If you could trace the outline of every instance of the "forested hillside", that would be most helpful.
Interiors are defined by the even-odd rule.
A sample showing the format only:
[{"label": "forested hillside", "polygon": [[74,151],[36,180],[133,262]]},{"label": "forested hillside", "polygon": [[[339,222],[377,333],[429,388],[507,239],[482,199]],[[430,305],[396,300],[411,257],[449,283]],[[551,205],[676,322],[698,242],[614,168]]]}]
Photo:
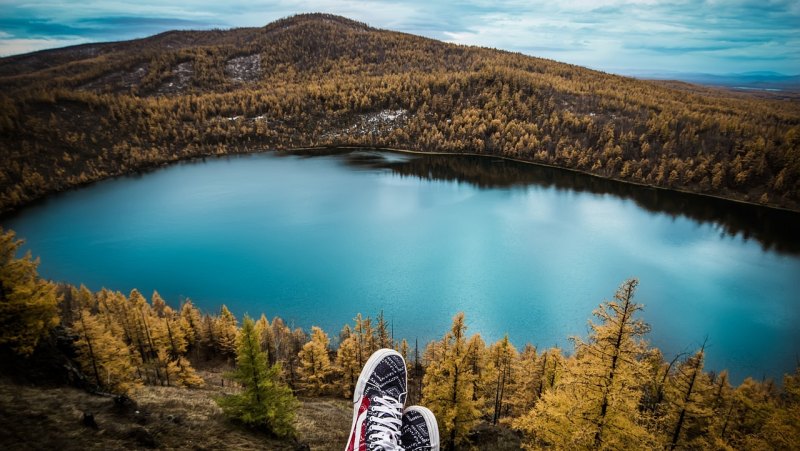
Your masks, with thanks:
[{"label": "forested hillside", "polygon": [[[682,355],[666,356],[646,342],[649,326],[642,318],[643,306],[636,302],[637,279],[625,281],[610,300],[602,301],[592,314],[587,336],[573,338],[573,349],[517,347],[506,338],[487,344],[478,332],[468,335],[465,315],[459,312],[442,338],[421,344],[392,336],[390,324],[380,312],[375,319],[358,314],[336,334],[314,327],[309,330],[289,327],[280,317],[238,318],[223,305],[217,313],[201,312],[188,300],[172,307],[155,292],[148,300],[135,288],[129,295],[105,289],[94,293],[84,287],[56,285],[39,278],[32,256],[14,257],[20,243],[12,232],[0,232],[0,357],[6,364],[0,374],[17,372],[26,385],[37,381],[24,369],[42,361],[49,381],[57,377],[95,393],[131,396],[133,400],[118,397],[117,403],[131,403],[153,392],[142,387],[176,387],[167,406],[149,399],[151,408],[175,408],[182,389],[206,416],[193,419],[193,440],[223,444],[217,436],[202,437],[220,430],[207,395],[197,394],[207,382],[195,368],[213,362],[236,362],[235,369],[212,382],[228,389],[213,399],[236,424],[245,424],[288,441],[311,425],[331,421],[320,412],[304,414],[304,423],[296,420],[297,396],[350,399],[360,371],[371,353],[380,348],[395,348],[407,359],[409,380],[408,404],[424,404],[436,414],[445,449],[516,447],[521,441],[526,448],[587,449],[791,449],[800,443],[800,369],[784,377],[782,390],[772,381],[747,378],[738,387],[731,384],[726,371],[715,373],[704,370],[705,344]],[[78,434],[67,425],[33,438],[19,437],[25,419],[7,418],[3,432],[34,447],[43,443],[60,443]],[[149,429],[138,428],[138,442],[156,443]],[[113,431],[113,421],[127,423],[131,416],[119,415],[106,420],[105,428]],[[55,339],[61,340],[60,352],[42,345]],[[350,418],[343,418],[340,425],[327,426],[347,432]],[[506,439],[481,443],[486,432]],[[162,440],[184,447],[172,435]],[[84,415],[83,426],[98,427]],[[183,433],[161,426],[163,434]],[[71,428],[84,431],[76,418]],[[329,442],[336,450],[344,444]]]},{"label": "forested hillside", "polygon": [[96,180],[190,157],[314,146],[374,146],[426,151],[498,155],[584,171],[604,177],[800,210],[800,103],[792,99],[766,98],[681,84],[657,83],[616,76],[543,59],[489,49],[453,45],[406,34],[380,30],[339,17],[315,14],[286,18],[263,27],[195,32],[170,32],[135,41],[85,45],[0,59],[0,211],[12,209],[46,194]]}]

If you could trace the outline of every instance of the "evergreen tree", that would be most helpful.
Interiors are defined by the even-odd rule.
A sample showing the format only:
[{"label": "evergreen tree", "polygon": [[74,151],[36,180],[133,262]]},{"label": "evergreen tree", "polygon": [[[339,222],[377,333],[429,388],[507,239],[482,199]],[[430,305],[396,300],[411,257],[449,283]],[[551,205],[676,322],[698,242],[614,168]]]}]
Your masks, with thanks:
[{"label": "evergreen tree", "polygon": [[39,259],[33,260],[29,251],[21,258],[15,258],[15,254],[23,242],[15,239],[14,231],[4,232],[0,227],[0,346],[7,346],[17,353],[27,355],[32,353],[40,339],[58,324],[58,299],[55,285],[39,278],[37,270]]},{"label": "evergreen tree", "polygon": [[302,350],[299,352],[300,364],[299,372],[300,376],[299,388],[304,392],[311,395],[320,395],[327,391],[329,384],[329,380],[332,370],[328,351],[329,339],[326,333],[317,326],[312,327],[311,340],[303,346]]},{"label": "evergreen tree", "polygon": [[435,342],[428,346],[426,353],[429,357],[429,363],[423,379],[423,398],[421,404],[429,408],[436,416],[442,441],[446,449],[453,449],[466,441],[468,432],[476,425],[480,415],[479,406],[474,393],[476,377],[468,360],[472,351],[468,349],[465,334],[464,313],[459,313],[454,317],[451,329],[439,343]]},{"label": "evergreen tree", "polygon": [[642,357],[645,351],[643,336],[648,330],[648,325],[633,316],[643,307],[633,301],[637,280],[631,279],[622,284],[612,301],[607,301],[594,311],[597,323],[590,321],[590,334],[587,342],[575,338],[575,357],[570,359],[554,389],[546,393],[530,413],[516,421],[515,425],[536,440],[527,444],[577,449],[626,449],[653,445],[655,439],[645,428],[638,409],[641,393],[640,389],[643,372]]},{"label": "evergreen tree", "polygon": [[228,376],[243,386],[241,392],[218,399],[217,402],[226,414],[246,424],[264,427],[279,436],[290,436],[294,434],[293,422],[296,406],[296,401],[289,387],[280,380],[280,364],[268,367],[266,354],[261,350],[253,320],[245,315],[241,332],[238,338],[236,354],[236,369]]}]

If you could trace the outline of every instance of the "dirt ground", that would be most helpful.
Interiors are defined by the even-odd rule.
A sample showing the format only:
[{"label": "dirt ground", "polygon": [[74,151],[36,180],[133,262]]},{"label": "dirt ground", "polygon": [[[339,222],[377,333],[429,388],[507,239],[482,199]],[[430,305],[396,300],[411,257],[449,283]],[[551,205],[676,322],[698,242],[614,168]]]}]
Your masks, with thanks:
[{"label": "dirt ground", "polygon": [[343,399],[323,398],[301,399],[296,419],[297,437],[292,440],[278,439],[258,430],[250,430],[225,418],[213,399],[227,390],[220,385],[222,369],[201,371],[207,382],[205,388],[191,390],[182,388],[144,386],[131,395],[132,402],[122,402],[111,397],[91,394],[77,388],[65,387],[48,388],[18,385],[8,380],[0,380],[0,450],[121,450],[157,448],[204,450],[233,449],[254,450],[258,449],[279,450],[309,449],[314,450],[343,450],[351,420],[352,410],[349,402]]}]

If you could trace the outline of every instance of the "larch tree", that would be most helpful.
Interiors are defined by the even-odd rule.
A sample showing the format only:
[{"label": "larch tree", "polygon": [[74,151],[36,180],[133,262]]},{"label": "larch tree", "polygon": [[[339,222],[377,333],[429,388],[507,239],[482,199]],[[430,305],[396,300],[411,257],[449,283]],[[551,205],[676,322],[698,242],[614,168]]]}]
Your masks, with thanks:
[{"label": "larch tree", "polygon": [[305,344],[299,354],[300,361],[299,374],[300,374],[298,387],[304,392],[311,395],[319,395],[327,392],[329,385],[329,380],[332,373],[332,369],[328,352],[329,338],[325,332],[318,327],[312,326],[311,340]]},{"label": "larch tree", "polygon": [[360,374],[361,368],[358,364],[358,349],[357,338],[353,335],[349,335],[345,340],[341,342],[337,350],[336,365],[341,375],[340,384],[340,392],[343,396],[348,397],[352,396],[354,388]]},{"label": "larch tree", "polygon": [[506,396],[509,387],[514,376],[514,365],[518,357],[517,351],[505,334],[504,338],[489,346],[487,364],[482,378],[484,395],[486,400],[487,412],[492,418],[492,424],[496,425],[503,414],[508,412],[509,408]]},{"label": "larch tree", "polygon": [[706,446],[705,440],[708,432],[711,409],[708,401],[711,393],[711,385],[707,374],[703,372],[703,368],[705,352],[704,345],[696,353],[679,364],[667,387],[666,396],[669,407],[663,421],[666,441],[665,446],[671,450],[681,447],[701,447]]},{"label": "larch tree", "polygon": [[382,309],[377,318],[377,322],[375,332],[375,340],[377,349],[382,348],[389,348],[393,346],[390,336],[390,328],[386,320]]},{"label": "larch tree", "polygon": [[575,337],[575,356],[567,362],[563,375],[554,388],[543,396],[532,411],[513,424],[533,438],[526,446],[553,446],[557,448],[588,449],[626,449],[654,444],[654,437],[644,426],[639,413],[640,388],[643,374],[642,356],[647,348],[643,338],[650,328],[634,315],[643,307],[633,301],[637,280],[631,279],[622,284],[611,301],[605,301],[593,313],[598,322],[589,321],[590,332],[587,342]]},{"label": "larch tree", "polygon": [[469,362],[470,351],[467,347],[466,328],[463,313],[459,313],[454,317],[451,329],[440,342],[433,342],[426,351],[428,358],[428,366],[423,379],[422,404],[430,409],[436,417],[443,443],[446,449],[453,449],[466,441],[468,433],[478,422],[480,415],[479,404],[474,397],[474,392],[476,376]]},{"label": "larch tree", "polygon": [[275,341],[272,328],[265,314],[262,313],[261,317],[259,319],[255,324],[256,330],[258,334],[261,347],[267,354],[269,364],[275,364]]},{"label": "larch tree", "polygon": [[186,299],[181,306],[180,315],[182,320],[181,325],[182,328],[187,341],[187,348],[198,350],[202,331],[202,319],[199,310],[195,307],[190,299]]},{"label": "larch tree", "polygon": [[216,340],[217,351],[223,356],[230,357],[236,355],[237,339],[237,322],[235,317],[225,305],[222,305],[219,316],[215,318],[214,325],[214,333]]},{"label": "larch tree", "polygon": [[800,364],[793,375],[787,374],[783,378],[784,386],[783,395],[780,399],[778,408],[774,409],[766,420],[760,436],[764,438],[768,446],[774,449],[789,449],[800,446]]},{"label": "larch tree", "polygon": [[23,242],[15,239],[14,231],[4,232],[0,227],[0,346],[7,346],[15,352],[22,355],[30,355],[36,347],[39,340],[58,324],[58,298],[55,285],[40,278],[37,271],[39,260],[33,260],[29,251],[21,258],[15,258],[16,254]]},{"label": "larch tree", "polygon": [[248,425],[261,426],[277,435],[286,437],[294,434],[293,421],[297,402],[290,389],[280,378],[281,370],[279,364],[268,366],[266,353],[261,349],[253,320],[245,315],[241,332],[238,336],[236,354],[236,369],[228,376],[243,386],[241,392],[217,399],[217,402],[226,414]]},{"label": "larch tree", "polygon": [[78,359],[82,369],[97,387],[103,388],[116,393],[126,393],[139,384],[128,348],[122,340],[107,329],[102,319],[85,308],[78,311],[77,319],[72,326],[72,330],[78,337],[75,343]]},{"label": "larch tree", "polygon": [[163,317],[165,314],[165,310],[167,305],[163,298],[159,294],[157,291],[154,291],[151,300],[151,304],[153,312],[159,317]]},{"label": "larch tree", "polygon": [[185,356],[188,348],[188,341],[186,331],[190,330],[186,325],[186,320],[174,311],[167,305],[163,310],[162,324],[166,331],[166,337],[167,361],[166,371],[169,376],[169,380],[173,381],[176,385],[188,387],[202,387],[204,384],[203,378],[199,377],[189,361]]},{"label": "larch tree", "polygon": [[511,417],[518,417],[530,411],[534,406],[539,397],[539,392],[540,382],[542,375],[541,369],[542,367],[538,362],[537,349],[528,343],[517,356],[513,363],[513,372],[515,376],[509,379],[505,388],[507,401],[509,409],[509,413]]}]

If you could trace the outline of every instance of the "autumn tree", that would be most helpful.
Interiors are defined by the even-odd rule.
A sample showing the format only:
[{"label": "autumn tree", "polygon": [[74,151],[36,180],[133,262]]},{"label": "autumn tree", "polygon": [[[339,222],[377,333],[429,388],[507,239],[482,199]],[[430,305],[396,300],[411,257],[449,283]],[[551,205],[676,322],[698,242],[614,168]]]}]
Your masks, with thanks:
[{"label": "autumn tree", "polygon": [[348,335],[339,345],[336,357],[336,366],[340,375],[339,384],[339,391],[344,397],[351,397],[360,373],[361,367],[358,363],[358,347],[357,338],[353,335]]},{"label": "autumn tree", "polygon": [[492,424],[496,425],[503,414],[508,412],[507,390],[516,375],[514,369],[518,356],[517,351],[506,336],[489,347],[486,367],[482,380],[482,390],[485,395],[487,411],[491,418]]},{"label": "autumn tree", "polygon": [[318,327],[314,326],[311,333],[311,340],[305,344],[299,354],[300,362],[300,366],[299,370],[300,376],[299,388],[306,393],[312,395],[319,395],[325,393],[329,386],[329,379],[332,369],[328,352],[329,339],[326,333]]},{"label": "autumn tree", "polygon": [[433,342],[428,348],[430,359],[423,379],[422,404],[429,408],[436,416],[443,443],[448,450],[466,441],[468,432],[477,424],[480,414],[478,401],[474,397],[475,382],[477,378],[468,360],[470,355],[465,334],[464,313],[459,313],[454,317],[451,329],[440,342]]},{"label": "autumn tree", "polygon": [[37,269],[39,261],[32,259],[30,251],[20,258],[14,257],[23,242],[15,239],[14,231],[5,232],[0,227],[0,346],[7,346],[18,354],[27,355],[32,353],[40,339],[59,323],[56,286],[38,277]]},{"label": "autumn tree", "polygon": [[237,322],[235,317],[225,305],[222,305],[219,314],[214,320],[214,330],[215,346],[217,350],[221,355],[229,357],[236,355],[237,344]]},{"label": "autumn tree", "polygon": [[263,427],[279,436],[290,436],[294,434],[293,422],[296,406],[296,401],[289,387],[280,378],[281,369],[279,364],[268,366],[266,353],[261,350],[253,320],[245,315],[236,350],[236,369],[227,376],[241,384],[242,388],[240,392],[217,399],[217,402],[226,414],[246,424]]},{"label": "autumn tree", "polygon": [[767,446],[776,449],[790,449],[800,444],[800,364],[793,374],[785,374],[783,381],[783,396],[779,399],[777,408],[773,410],[766,420],[760,435],[767,442]]},{"label": "autumn tree", "polygon": [[81,308],[72,329],[78,338],[75,343],[78,360],[84,372],[95,386],[117,393],[127,393],[139,383],[128,348],[119,336],[112,333],[105,325],[103,320],[97,315],[92,314],[87,308]]},{"label": "autumn tree", "polygon": [[703,372],[703,367],[705,355],[705,344],[696,353],[679,364],[667,388],[667,400],[670,406],[664,420],[665,444],[667,448],[706,446],[705,440],[707,437],[708,423],[711,412],[708,400],[711,391],[711,387],[708,375]]},{"label": "autumn tree", "polygon": [[632,279],[622,284],[612,300],[602,303],[593,313],[598,320],[589,322],[590,332],[587,342],[575,337],[575,356],[568,361],[562,377],[553,390],[546,393],[532,411],[514,423],[531,437],[528,447],[536,444],[560,448],[599,449],[620,449],[653,445],[654,438],[641,422],[638,408],[642,375],[642,356],[645,351],[644,334],[650,329],[642,320],[634,317],[643,307],[632,300],[638,280]]}]

